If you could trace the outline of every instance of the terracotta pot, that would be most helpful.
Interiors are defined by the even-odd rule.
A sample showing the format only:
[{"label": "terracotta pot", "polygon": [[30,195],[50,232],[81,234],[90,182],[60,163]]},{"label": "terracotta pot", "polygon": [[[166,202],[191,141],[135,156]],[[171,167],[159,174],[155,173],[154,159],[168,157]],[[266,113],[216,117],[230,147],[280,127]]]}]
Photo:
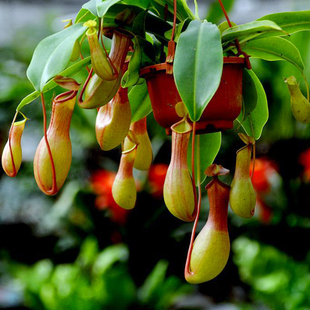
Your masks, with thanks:
[{"label": "terracotta pot", "polygon": [[[206,108],[201,118],[196,126],[197,133],[207,133],[221,131],[233,128],[233,121],[237,118],[241,111],[242,107],[242,83],[243,69],[245,65],[245,59],[238,57],[224,57],[224,63],[221,81],[218,89]],[[166,73],[166,63],[162,63],[143,68],[140,72],[141,76],[146,79],[148,89],[155,118],[159,125],[165,128],[167,134],[171,134],[170,126],[182,119],[175,113],[175,106],[181,99],[176,87],[173,76],[174,75]]]}]

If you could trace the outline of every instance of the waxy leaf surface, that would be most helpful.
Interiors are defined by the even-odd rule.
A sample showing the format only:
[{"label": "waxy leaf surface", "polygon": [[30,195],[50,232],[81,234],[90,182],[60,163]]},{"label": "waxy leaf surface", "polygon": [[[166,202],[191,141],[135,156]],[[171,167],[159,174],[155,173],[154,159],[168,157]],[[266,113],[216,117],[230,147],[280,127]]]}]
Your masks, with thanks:
[{"label": "waxy leaf surface", "polygon": [[276,24],[274,22],[268,21],[256,21],[252,22],[235,26],[224,31],[222,35],[222,42],[225,43],[233,41],[236,39],[240,39],[240,42],[246,41],[255,37],[263,35],[265,33],[277,31],[279,34],[283,33],[282,29]]},{"label": "waxy leaf surface", "polygon": [[143,118],[149,114],[152,110],[152,108],[148,92],[147,86],[145,81],[144,80],[143,84],[134,86],[129,93],[128,96],[131,108],[132,117],[131,122],[135,122]]},{"label": "waxy leaf surface", "polygon": [[[171,16],[173,16],[174,8],[174,1],[172,0],[151,0],[151,2],[157,12],[158,16],[164,17],[165,15],[166,8],[167,6],[167,10],[171,13]],[[177,18],[180,22],[181,21],[185,20],[186,18],[195,19],[195,17],[188,6],[186,0],[177,0]]]},{"label": "waxy leaf surface", "polygon": [[245,120],[251,113],[255,108],[257,104],[257,99],[258,99],[256,86],[251,74],[248,71],[250,70],[244,69],[243,72],[242,90],[243,104],[243,120]]},{"label": "waxy leaf surface", "polygon": [[109,0],[105,1],[99,1],[97,4],[97,12],[99,17],[103,17],[106,14],[110,7],[111,7],[115,4],[121,1],[122,0]]},{"label": "waxy leaf surface", "polygon": [[97,3],[99,3],[103,0],[91,0],[89,1],[82,6],[82,9],[85,9],[91,12],[93,15],[98,16],[97,11]]},{"label": "waxy leaf surface", "polygon": [[309,10],[307,11],[290,12],[286,12],[271,14],[267,15],[260,18],[257,20],[260,21],[267,20],[272,21],[275,23],[283,29],[283,31],[287,32],[290,34],[301,31],[310,31],[310,12]]},{"label": "waxy leaf surface", "polygon": [[42,91],[46,83],[65,69],[69,62],[75,42],[86,30],[87,28],[80,24],[76,24],[48,37],[41,41],[35,50],[30,64],[27,70],[27,74],[28,78],[31,82],[36,90]]},{"label": "waxy leaf surface", "polygon": [[269,37],[265,38],[254,40],[241,45],[242,50],[249,54],[253,58],[258,58],[270,61],[284,60],[289,62],[295,66],[301,71],[305,70],[304,69],[304,64],[299,51],[296,46],[289,41],[280,37]]},{"label": "waxy leaf surface", "polygon": [[223,54],[220,37],[220,33],[216,25],[210,23],[205,21],[201,22],[196,20],[191,22],[185,32],[180,35],[176,51],[174,66],[174,77],[177,88],[183,101],[187,108],[192,121],[198,121],[220,84],[223,66]]},{"label": "waxy leaf surface", "polygon": [[150,0],[123,0],[122,2],[126,3],[133,6],[137,6],[141,8],[146,9],[150,6],[152,1]]},{"label": "waxy leaf surface", "polygon": [[78,13],[75,19],[75,24],[79,23],[83,23],[88,21],[91,20],[95,20],[96,18],[97,17],[88,10],[84,8],[82,8]]},{"label": "waxy leaf surface", "polygon": [[238,120],[241,124],[247,135],[251,136],[257,140],[259,139],[262,133],[264,126],[268,120],[269,114],[266,94],[262,85],[258,78],[252,70],[247,70],[252,79],[255,85],[257,93],[257,103],[255,108],[245,120],[243,121],[242,113],[239,115]]},{"label": "waxy leaf surface", "polygon": [[[66,69],[59,74],[62,76],[72,76],[83,68],[90,63],[90,56],[86,58],[77,62]],[[16,110],[18,111],[22,109],[25,106],[29,104],[34,101],[34,100],[40,96],[40,92],[38,91],[34,91],[23,99],[18,106]],[[43,93],[47,92],[51,90],[57,86],[57,84],[54,80],[50,80],[49,82],[45,84],[42,91]]]},{"label": "waxy leaf surface", "polygon": [[[195,184],[198,185],[198,162],[200,166],[199,172],[200,174],[200,184],[205,180],[206,176],[204,173],[207,168],[213,163],[220,149],[222,139],[221,132],[212,133],[199,135],[196,135],[195,140]],[[192,145],[191,147],[192,142],[190,141],[188,148],[187,160],[190,171],[192,171],[191,158],[191,151]]]}]

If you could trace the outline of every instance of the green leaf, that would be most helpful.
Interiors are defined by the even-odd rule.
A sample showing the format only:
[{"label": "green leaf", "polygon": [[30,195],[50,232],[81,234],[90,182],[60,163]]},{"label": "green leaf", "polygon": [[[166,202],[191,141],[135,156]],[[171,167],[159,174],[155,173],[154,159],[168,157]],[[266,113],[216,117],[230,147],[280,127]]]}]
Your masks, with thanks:
[{"label": "green leaf", "polygon": [[[222,10],[220,4],[219,6],[218,0],[215,0],[211,5],[207,15],[206,20],[213,23],[217,23],[221,20],[220,19],[224,17],[224,14]],[[235,1],[233,0],[222,0],[224,6],[228,14],[230,10],[231,10],[233,6]]]},{"label": "green leaf", "polygon": [[97,11],[97,3],[101,2],[101,0],[92,0],[86,3],[82,6],[82,9],[85,9],[92,13],[93,15],[98,16]]},{"label": "green leaf", "polygon": [[[89,56],[85,58],[67,68],[59,74],[59,75],[67,77],[71,76],[75,74],[85,67],[89,64],[90,64],[91,60],[90,56]],[[58,85],[54,80],[50,80],[44,87],[43,90],[44,93],[49,91],[54,88]]]},{"label": "green leaf", "polygon": [[108,0],[101,2],[97,3],[97,9],[98,15],[99,17],[103,17],[112,6],[117,3],[121,1],[122,0]]},{"label": "green leaf", "polygon": [[[176,27],[174,37],[174,41],[177,42],[178,42],[179,37],[181,34],[184,28],[187,28],[190,21],[191,20],[187,19],[179,23]],[[170,40],[172,35],[172,29],[171,29],[165,32],[165,38],[168,40]]]},{"label": "green leaf", "polygon": [[176,51],[174,66],[174,77],[177,88],[183,101],[187,108],[192,121],[198,121],[209,102],[212,98],[217,89],[220,84],[223,66],[223,53],[220,38],[220,33],[217,26],[205,21],[201,22],[197,20],[191,22],[186,30],[180,35]]},{"label": "green leaf", "polygon": [[139,299],[144,303],[148,303],[153,296],[160,288],[163,285],[165,278],[168,266],[168,262],[163,260],[162,260],[157,263],[155,267],[152,271],[148,276],[143,284],[140,288],[138,294]]},{"label": "green leaf", "polygon": [[276,24],[274,22],[268,21],[256,21],[252,22],[235,26],[224,31],[222,35],[222,42],[225,43],[231,42],[235,40],[235,39],[239,39],[241,43],[242,42],[247,41],[251,39],[269,32],[273,32],[276,31],[280,33],[283,33],[282,29]]},{"label": "green leaf", "polygon": [[95,20],[97,17],[88,10],[84,8],[82,8],[78,13],[75,19],[75,24],[79,23],[83,23],[88,21],[89,20]]},{"label": "green leaf", "polygon": [[[83,68],[91,62],[90,56],[74,64],[66,69],[60,73],[60,75],[65,76],[72,76]],[[25,106],[29,104],[35,100],[36,98],[40,96],[40,92],[38,91],[34,91],[34,92],[30,94],[23,99],[18,106],[16,110],[19,111]],[[53,80],[51,80],[44,86],[43,90],[43,94],[51,90],[57,86],[59,85]]]},{"label": "green leaf", "polygon": [[34,100],[40,96],[40,92],[39,91],[35,91],[25,97],[19,104],[16,109],[16,111],[20,111],[23,107],[29,104],[34,101]]},{"label": "green leaf", "polygon": [[145,22],[146,31],[150,33],[155,35],[158,39],[163,38],[161,39],[165,40],[164,33],[170,29],[172,28],[170,24],[159,18],[149,12],[146,17],[146,24]]},{"label": "green leaf", "polygon": [[134,52],[130,60],[128,67],[128,69],[123,76],[121,82],[122,87],[124,88],[132,86],[136,84],[139,80],[140,76],[139,71],[142,58],[141,50],[138,38],[135,35],[134,42]]},{"label": "green leaf", "polygon": [[[188,5],[186,0],[177,0],[177,14],[182,14],[182,20],[184,20],[188,18],[193,19],[195,19],[195,16],[192,12]],[[172,1],[171,1],[172,3],[174,2]]]},{"label": "green leaf", "polygon": [[88,236],[83,242],[81,246],[80,252],[78,256],[77,261],[80,265],[84,266],[91,267],[95,261],[98,255],[98,243],[97,239],[91,236]]},{"label": "green leaf", "polygon": [[247,134],[253,137],[257,140],[259,139],[262,133],[264,126],[268,120],[269,114],[266,94],[262,85],[258,78],[252,70],[247,70],[252,79],[255,84],[256,89],[257,93],[257,104],[255,108],[246,119],[247,120],[243,121],[242,113],[239,115],[238,120]]},{"label": "green leaf", "polygon": [[105,248],[97,257],[92,269],[92,273],[95,275],[100,275],[100,276],[107,272],[115,263],[120,262],[124,262],[128,260],[129,252],[127,247],[123,244],[115,244],[117,245],[112,245]]},{"label": "green leaf", "polygon": [[81,24],[76,24],[48,37],[41,41],[35,50],[30,64],[27,70],[27,74],[28,78],[31,82],[36,90],[42,91],[45,84],[52,78],[61,73],[65,68],[69,62],[75,42],[87,29]]},{"label": "green leaf", "polygon": [[[196,139],[195,144],[195,182],[197,186],[199,181],[197,180],[198,174],[198,162],[200,166],[200,184],[204,181],[206,177],[204,173],[207,168],[213,163],[220,149],[221,145],[221,132],[212,133],[199,135],[194,138]],[[187,160],[189,169],[192,171],[191,156],[191,140],[188,147]]]},{"label": "green leaf", "polygon": [[251,74],[248,71],[250,70],[244,69],[243,72],[242,90],[243,102],[243,120],[245,120],[251,113],[255,108],[257,104],[257,99],[258,99],[256,87]]},{"label": "green leaf", "polygon": [[152,110],[152,108],[148,92],[147,86],[145,81],[144,80],[143,84],[134,86],[131,90],[128,95],[131,108],[132,117],[131,122],[135,122],[143,118],[149,114]]},{"label": "green leaf", "polygon": [[[172,17],[173,17],[174,7],[174,1],[172,0],[151,0],[151,2],[154,7],[157,11],[157,13],[160,17],[164,18],[167,7],[168,12],[170,12]],[[177,18],[180,22],[181,21],[185,20],[186,18],[195,19],[195,16],[190,9],[187,4],[186,0],[177,0]]]},{"label": "green leaf", "polygon": [[141,60],[140,67],[145,67],[150,65],[154,63],[155,61],[155,50],[153,44],[148,41],[147,40],[140,37],[139,38],[139,43],[141,50]]},{"label": "green leaf", "polygon": [[137,6],[141,8],[146,9],[150,6],[151,2],[151,0],[123,0],[122,2],[126,3],[133,6]]},{"label": "green leaf", "polygon": [[136,16],[133,22],[132,28],[132,32],[138,36],[145,38],[145,23],[146,17],[148,13],[148,11],[146,10],[144,10]]},{"label": "green leaf", "polygon": [[291,12],[287,12],[271,14],[262,17],[256,20],[260,21],[267,20],[272,21],[282,28],[284,32],[285,31],[290,34],[301,31],[309,31],[310,29],[310,12],[309,10],[307,11]]},{"label": "green leaf", "polygon": [[304,64],[299,51],[295,45],[287,40],[279,37],[268,37],[264,38],[255,40],[245,43],[241,45],[242,50],[249,54],[254,58],[258,58],[270,61],[284,60],[289,62],[298,68],[302,72],[304,69]]},{"label": "green leaf", "polygon": [[[222,36],[222,33],[226,30],[231,28],[227,21],[226,21],[222,22],[222,23],[218,25],[219,30]],[[238,25],[232,22],[231,23],[232,26],[236,26]]]}]

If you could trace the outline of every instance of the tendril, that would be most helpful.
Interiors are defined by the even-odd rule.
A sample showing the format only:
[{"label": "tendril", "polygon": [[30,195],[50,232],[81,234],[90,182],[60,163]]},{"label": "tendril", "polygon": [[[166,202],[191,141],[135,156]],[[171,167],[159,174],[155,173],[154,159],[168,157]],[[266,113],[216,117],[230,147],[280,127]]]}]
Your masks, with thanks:
[{"label": "tendril", "polygon": [[193,126],[192,147],[192,174],[193,182],[194,194],[196,209],[196,216],[191,235],[190,243],[186,260],[185,269],[185,277],[187,273],[188,274],[194,275],[193,274],[190,270],[190,264],[194,241],[198,222],[200,213],[201,205],[201,199],[202,193],[201,195],[200,175],[198,170],[198,198],[197,200],[197,195],[195,181],[195,174],[194,170],[195,170],[194,164],[195,160],[195,146],[196,126],[196,122],[193,122]]},{"label": "tendril", "polygon": [[12,162],[13,172],[12,176],[16,176],[17,172],[16,173],[16,168],[14,158],[11,144],[12,134],[12,130],[16,119],[18,114],[18,112],[17,110],[13,118],[13,119],[9,132],[9,147],[11,160]]},{"label": "tendril", "polygon": [[42,104],[43,116],[44,137],[47,148],[50,161],[52,170],[52,188],[47,192],[50,193],[52,195],[56,193],[57,193],[56,171],[56,170],[50,146],[48,141],[47,134],[47,120],[46,113],[45,102],[43,93],[41,93],[41,100]]}]

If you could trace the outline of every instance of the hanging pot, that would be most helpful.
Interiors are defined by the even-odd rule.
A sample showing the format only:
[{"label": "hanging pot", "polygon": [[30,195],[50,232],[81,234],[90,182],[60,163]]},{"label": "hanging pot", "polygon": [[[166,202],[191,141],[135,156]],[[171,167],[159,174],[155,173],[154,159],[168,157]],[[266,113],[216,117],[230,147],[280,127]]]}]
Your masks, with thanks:
[{"label": "hanging pot", "polygon": [[[207,133],[221,131],[233,128],[233,121],[237,118],[241,111],[242,107],[242,83],[243,69],[245,66],[245,59],[238,57],[224,57],[224,63],[221,81],[218,89],[206,108],[203,113],[201,118],[196,126],[197,133]],[[140,75],[146,79],[149,94],[155,118],[159,125],[165,128],[167,134],[171,134],[170,126],[182,119],[177,114],[175,110],[175,105],[182,100],[177,90],[174,80],[173,75],[166,73],[167,63],[161,63],[144,68],[140,71]]]}]

